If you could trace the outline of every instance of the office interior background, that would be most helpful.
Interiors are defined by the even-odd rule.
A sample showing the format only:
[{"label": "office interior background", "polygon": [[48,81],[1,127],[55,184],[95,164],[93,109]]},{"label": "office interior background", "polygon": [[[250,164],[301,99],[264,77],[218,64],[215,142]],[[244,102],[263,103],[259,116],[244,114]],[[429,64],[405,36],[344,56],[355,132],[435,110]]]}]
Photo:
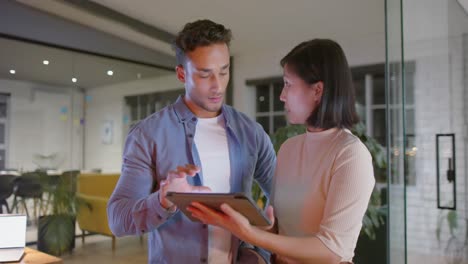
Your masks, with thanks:
[{"label": "office interior background", "polygon": [[[376,171],[377,186],[384,214],[383,230],[369,245],[383,248],[383,263],[468,263],[467,167],[468,147],[468,0],[379,0],[255,1],[217,2],[205,0],[194,1],[106,0],[81,1],[69,0],[2,0],[0,4],[0,170],[6,175],[19,176],[43,168],[52,176],[68,171],[92,174],[115,175],[120,173],[124,140],[129,129],[140,120],[166,106],[184,92],[183,85],[174,77],[175,57],[170,45],[173,38],[186,22],[206,18],[222,23],[233,30],[234,37],[231,48],[231,79],[226,102],[259,122],[268,134],[272,135],[287,124],[279,97],[282,87],[282,70],[278,62],[290,49],[302,41],[314,38],[332,38],[342,45],[352,68],[359,114],[368,136],[374,138],[381,146],[387,166]],[[28,242],[33,246],[37,239],[36,208],[32,198],[24,203],[29,210]],[[81,248],[78,238],[76,251],[83,253],[62,257],[77,263],[86,259],[86,248]],[[112,252],[109,239],[106,235],[99,243],[105,243],[104,250]],[[5,199],[12,206],[15,193]],[[20,204],[14,209],[24,213],[25,208]],[[118,239],[116,247],[129,246]],[[76,235],[82,234],[77,223]]]}]

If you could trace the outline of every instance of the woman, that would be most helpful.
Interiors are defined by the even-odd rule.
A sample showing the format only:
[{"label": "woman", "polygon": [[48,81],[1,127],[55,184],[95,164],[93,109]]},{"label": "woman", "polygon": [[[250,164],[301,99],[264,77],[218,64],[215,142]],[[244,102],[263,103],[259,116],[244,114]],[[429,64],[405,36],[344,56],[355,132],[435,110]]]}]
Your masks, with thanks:
[{"label": "woman", "polygon": [[[358,120],[356,112],[351,73],[342,48],[332,40],[315,39],[298,45],[281,60],[284,76],[284,86],[279,99],[284,103],[288,121],[292,124],[306,124],[307,132],[287,140],[279,149],[272,198],[272,203],[275,208],[278,227],[278,235],[251,225],[246,218],[225,204],[221,208],[224,213],[216,212],[198,203],[193,203],[189,209],[194,216],[206,223],[220,226],[230,231],[240,239],[273,252],[276,256],[276,263],[351,263],[364,216],[375,182],[373,175],[372,159],[370,153],[358,138],[351,134],[349,130]],[[273,208],[269,206],[267,213],[273,222]]]}]

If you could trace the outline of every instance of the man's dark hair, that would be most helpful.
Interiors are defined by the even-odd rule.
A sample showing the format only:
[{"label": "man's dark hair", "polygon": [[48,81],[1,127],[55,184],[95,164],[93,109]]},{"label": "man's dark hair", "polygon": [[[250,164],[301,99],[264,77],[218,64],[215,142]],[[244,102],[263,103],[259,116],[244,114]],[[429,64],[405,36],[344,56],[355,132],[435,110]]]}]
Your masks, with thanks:
[{"label": "man's dark hair", "polygon": [[307,125],[318,128],[328,129],[333,127],[344,128],[350,128],[359,121],[355,106],[355,97],[351,72],[346,57],[340,45],[333,41],[328,39],[314,39],[299,44],[284,57],[280,62],[282,67],[286,65],[305,82],[309,84],[313,84],[322,81],[323,83],[323,91],[320,103],[310,115],[307,120]]},{"label": "man's dark hair", "polygon": [[186,24],[182,30],[177,35],[173,45],[176,53],[177,64],[180,65],[185,63],[186,57],[186,53],[194,50],[198,47],[203,46],[208,46],[214,44],[224,43],[229,46],[232,36],[231,30],[226,28],[222,24],[218,24],[210,20],[205,19],[203,20],[199,20]]}]

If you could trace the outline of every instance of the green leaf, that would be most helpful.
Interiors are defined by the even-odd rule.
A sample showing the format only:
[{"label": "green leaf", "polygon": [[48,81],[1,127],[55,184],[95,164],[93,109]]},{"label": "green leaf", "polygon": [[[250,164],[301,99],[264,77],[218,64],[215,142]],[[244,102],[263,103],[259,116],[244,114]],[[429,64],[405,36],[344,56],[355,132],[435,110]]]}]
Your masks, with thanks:
[{"label": "green leaf", "polygon": [[51,254],[56,255],[60,255],[68,249],[69,249],[74,237],[75,228],[74,219],[75,218],[68,215],[52,215],[41,218],[41,224],[39,228],[39,234],[45,242],[47,249]]},{"label": "green leaf", "polygon": [[456,211],[449,211],[449,213],[447,215],[447,219],[449,227],[450,232],[452,236],[454,236],[454,232],[458,227],[457,215]]}]

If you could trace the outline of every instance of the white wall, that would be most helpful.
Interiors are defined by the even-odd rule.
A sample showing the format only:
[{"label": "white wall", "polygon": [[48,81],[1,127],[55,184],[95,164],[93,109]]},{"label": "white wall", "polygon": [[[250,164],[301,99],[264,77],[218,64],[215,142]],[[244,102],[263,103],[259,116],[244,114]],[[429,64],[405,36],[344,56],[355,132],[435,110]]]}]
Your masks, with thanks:
[{"label": "white wall", "polygon": [[[80,118],[80,99],[79,92],[74,92],[74,103],[72,104],[72,90],[70,87],[54,87],[21,81],[4,80],[0,80],[0,92],[11,94],[10,100],[9,115],[7,162],[6,167],[24,170],[33,170],[37,168],[37,165],[33,163],[33,156],[37,154],[44,155],[50,155],[56,153],[63,162],[60,163],[59,169],[76,169],[81,167],[81,127],[79,123],[73,122],[74,118]],[[61,109],[66,107],[67,113],[62,116]],[[72,112],[72,105],[74,106],[74,112]]]},{"label": "white wall", "polygon": [[[183,88],[183,86],[176,78],[175,73],[170,75],[158,78],[150,79],[145,79],[124,83],[102,87],[98,87],[91,90],[87,91],[86,114],[85,151],[85,169],[92,169],[99,168],[106,172],[120,172],[122,161],[122,154],[123,146],[126,135],[124,134],[126,130],[123,123],[124,109],[124,97],[130,95],[142,94]],[[113,137],[112,144],[103,144],[101,140],[101,134],[102,126],[105,121],[112,121],[113,125]]]}]

